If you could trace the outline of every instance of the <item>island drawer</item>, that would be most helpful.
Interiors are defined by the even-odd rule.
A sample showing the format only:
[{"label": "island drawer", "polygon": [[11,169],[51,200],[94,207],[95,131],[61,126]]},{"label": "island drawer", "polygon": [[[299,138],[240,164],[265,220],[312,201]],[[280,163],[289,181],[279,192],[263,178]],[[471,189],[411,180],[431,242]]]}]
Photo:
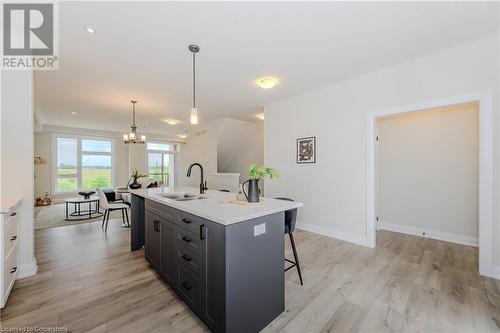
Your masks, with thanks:
[{"label": "island drawer", "polygon": [[13,219],[15,220],[11,220],[5,227],[5,230],[3,236],[3,242],[4,250],[3,254],[5,258],[6,257],[10,254],[11,250],[17,242],[18,234],[18,224],[17,219]]},{"label": "island drawer", "polygon": [[180,295],[186,302],[195,312],[200,313],[202,308],[202,279],[198,276],[179,266],[178,273],[178,291]]},{"label": "island drawer", "polygon": [[203,256],[202,246],[199,233],[198,235],[181,227],[176,226],[176,239],[177,243],[182,245],[187,248],[191,251],[198,255]]},{"label": "island drawer", "polygon": [[2,298],[6,300],[11,290],[16,279],[18,266],[18,246],[16,243],[15,247],[7,258],[5,258],[3,265],[3,271],[1,272],[3,275],[3,293]]},{"label": "island drawer", "polygon": [[176,218],[175,223],[180,226],[198,235],[198,238],[201,239],[203,238],[203,232],[204,222],[203,218],[194,215],[181,211],[177,210]]},{"label": "island drawer", "polygon": [[176,219],[175,210],[163,204],[150,200],[145,200],[145,210],[155,214],[156,215],[170,221],[175,221]]},{"label": "island drawer", "polygon": [[199,239],[203,238],[203,233],[204,219],[198,216],[193,215],[174,208],[167,205],[150,200],[145,200],[145,210],[151,212],[165,219],[173,222],[191,232],[198,235]]},{"label": "island drawer", "polygon": [[177,262],[180,268],[184,268],[195,273],[199,276],[203,276],[203,262],[202,258],[198,255],[194,253],[178,243],[176,245],[176,256]]}]

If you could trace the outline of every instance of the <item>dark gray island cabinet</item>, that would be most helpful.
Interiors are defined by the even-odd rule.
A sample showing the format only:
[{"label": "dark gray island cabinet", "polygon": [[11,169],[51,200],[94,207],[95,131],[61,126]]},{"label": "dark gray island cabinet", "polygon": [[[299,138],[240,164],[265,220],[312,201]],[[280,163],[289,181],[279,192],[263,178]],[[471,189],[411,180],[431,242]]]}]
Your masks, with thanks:
[{"label": "dark gray island cabinet", "polygon": [[132,248],[136,249],[144,244],[145,250],[145,257],[159,274],[206,324],[214,332],[259,332],[284,311],[284,212],[279,212],[226,225],[219,222],[215,222],[156,201],[132,194]]}]

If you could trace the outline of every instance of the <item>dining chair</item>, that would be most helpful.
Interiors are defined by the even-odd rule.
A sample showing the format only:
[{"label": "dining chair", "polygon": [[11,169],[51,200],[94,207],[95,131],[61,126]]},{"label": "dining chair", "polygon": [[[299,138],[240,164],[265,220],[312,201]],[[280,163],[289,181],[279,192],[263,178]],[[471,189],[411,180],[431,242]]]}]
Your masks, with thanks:
[{"label": "dining chair", "polygon": [[104,228],[106,233],[107,231],[110,212],[118,210],[121,210],[123,224],[124,226],[126,221],[126,227],[130,227],[127,208],[129,206],[124,203],[109,203],[109,202],[103,190],[97,187],[96,191],[99,198],[99,202],[101,206],[105,210],[102,223],[102,228]]}]

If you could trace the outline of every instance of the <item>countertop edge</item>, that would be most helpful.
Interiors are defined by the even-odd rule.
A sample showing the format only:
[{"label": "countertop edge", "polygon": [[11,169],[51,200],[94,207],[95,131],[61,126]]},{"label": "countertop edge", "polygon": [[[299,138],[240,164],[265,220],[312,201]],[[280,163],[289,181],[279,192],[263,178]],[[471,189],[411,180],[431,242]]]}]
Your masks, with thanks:
[{"label": "countertop edge", "polygon": [[264,212],[255,213],[243,216],[241,218],[237,218],[228,220],[224,220],[220,219],[187,209],[184,207],[179,206],[172,202],[167,202],[154,196],[143,193],[136,193],[132,192],[130,193],[165,205],[174,208],[206,219],[223,225],[230,225],[265,216],[270,215],[288,210],[302,207],[304,205],[302,203],[293,201],[283,202],[286,203],[286,207],[277,209],[278,208],[268,210]]}]

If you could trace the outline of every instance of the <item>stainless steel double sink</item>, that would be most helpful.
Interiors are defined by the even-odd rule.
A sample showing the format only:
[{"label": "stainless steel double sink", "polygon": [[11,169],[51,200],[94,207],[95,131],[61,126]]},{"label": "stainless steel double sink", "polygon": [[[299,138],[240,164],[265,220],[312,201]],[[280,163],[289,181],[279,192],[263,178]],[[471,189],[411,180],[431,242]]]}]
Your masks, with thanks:
[{"label": "stainless steel double sink", "polygon": [[196,200],[205,199],[206,197],[200,195],[185,193],[172,193],[168,194],[159,194],[159,196],[161,196],[165,198],[177,201],[187,201]]}]

